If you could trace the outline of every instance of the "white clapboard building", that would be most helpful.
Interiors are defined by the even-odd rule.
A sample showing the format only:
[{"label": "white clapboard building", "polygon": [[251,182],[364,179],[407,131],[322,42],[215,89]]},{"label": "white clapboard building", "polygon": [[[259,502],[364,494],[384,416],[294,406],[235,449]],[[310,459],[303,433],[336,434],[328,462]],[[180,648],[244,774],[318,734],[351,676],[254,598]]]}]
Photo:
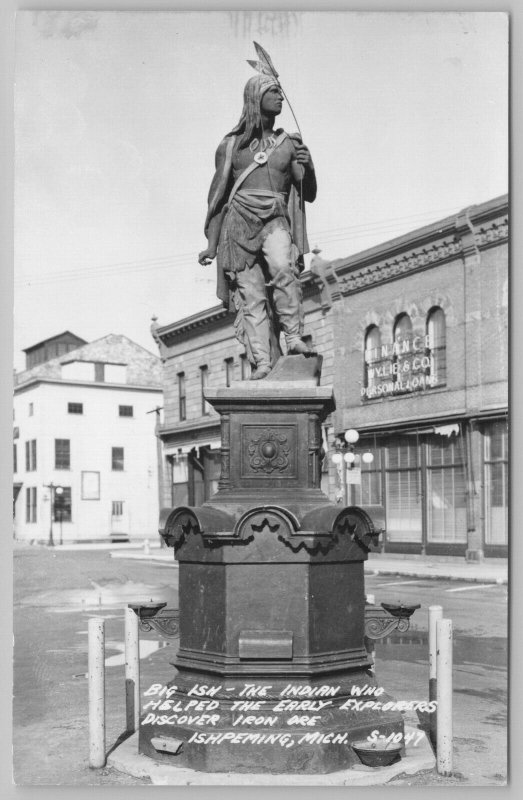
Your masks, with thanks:
[{"label": "white clapboard building", "polygon": [[98,541],[141,540],[157,536],[158,518],[158,481],[156,425],[162,398],[162,368],[160,359],[124,336],[111,334],[90,343],[66,332],[26,349],[26,370],[15,375],[13,434],[14,504],[14,535],[17,540],[58,544]]}]

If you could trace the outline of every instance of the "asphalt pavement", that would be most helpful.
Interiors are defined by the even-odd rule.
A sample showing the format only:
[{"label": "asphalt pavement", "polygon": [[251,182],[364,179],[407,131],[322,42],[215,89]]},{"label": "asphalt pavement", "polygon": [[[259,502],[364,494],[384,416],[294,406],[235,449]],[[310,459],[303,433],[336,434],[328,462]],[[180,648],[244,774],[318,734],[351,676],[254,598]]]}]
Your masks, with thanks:
[{"label": "asphalt pavement", "polygon": [[[106,622],[107,749],[112,749],[125,736],[125,695],[123,611],[128,602],[154,599],[176,608],[178,573],[172,551],[149,544],[103,548],[23,546],[15,548],[15,687],[14,712],[15,772],[18,784],[111,785],[145,785],[150,782],[113,769],[90,770],[88,765],[87,622],[91,616],[102,616]],[[454,706],[454,774],[449,778],[441,777],[433,770],[394,779],[391,785],[502,786],[506,780],[506,712],[507,654],[506,621],[506,562],[466,565],[462,559],[450,561],[372,556],[366,564],[366,590],[376,594],[376,602],[403,600],[422,603],[407,634],[378,643],[376,651],[376,676],[389,693],[399,699],[426,698],[428,691],[427,605],[440,601],[455,623]],[[155,632],[140,634],[142,694],[154,682],[168,683],[173,673],[172,663],[179,640],[164,640]],[[415,726],[417,719],[411,715],[405,722]]]}]

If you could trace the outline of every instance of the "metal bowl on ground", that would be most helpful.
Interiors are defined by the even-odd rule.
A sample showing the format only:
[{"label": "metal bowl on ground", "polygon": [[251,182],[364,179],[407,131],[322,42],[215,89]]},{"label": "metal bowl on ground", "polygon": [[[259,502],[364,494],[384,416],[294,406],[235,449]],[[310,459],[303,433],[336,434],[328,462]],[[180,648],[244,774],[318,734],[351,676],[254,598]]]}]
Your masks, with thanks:
[{"label": "metal bowl on ground", "polygon": [[381,767],[390,765],[400,760],[402,744],[389,742],[386,739],[374,741],[363,740],[352,743],[352,747],[364,765],[372,767]]}]

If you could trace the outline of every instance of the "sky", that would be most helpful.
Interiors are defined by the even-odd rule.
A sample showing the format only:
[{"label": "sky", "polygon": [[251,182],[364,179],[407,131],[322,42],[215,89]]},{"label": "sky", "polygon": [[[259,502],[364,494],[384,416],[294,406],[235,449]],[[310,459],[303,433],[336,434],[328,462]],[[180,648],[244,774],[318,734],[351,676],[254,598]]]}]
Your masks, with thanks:
[{"label": "sky", "polygon": [[[206,246],[203,227],[216,146],[241,116],[243,86],[254,71],[245,61],[255,58],[254,39],[269,51],[313,158],[318,180],[318,198],[307,208],[309,240],[328,259],[348,256],[508,191],[508,22],[502,13],[298,12],[247,12],[157,13],[74,11],[26,11],[18,13],[16,39],[15,134],[15,294],[14,347],[16,369],[24,369],[23,349],[68,329],[88,342],[111,333],[123,334],[151,351],[158,352],[149,330],[153,315],[161,326],[215,305],[215,266],[200,267],[196,254]],[[297,126],[286,104],[278,123],[291,133]]]}]

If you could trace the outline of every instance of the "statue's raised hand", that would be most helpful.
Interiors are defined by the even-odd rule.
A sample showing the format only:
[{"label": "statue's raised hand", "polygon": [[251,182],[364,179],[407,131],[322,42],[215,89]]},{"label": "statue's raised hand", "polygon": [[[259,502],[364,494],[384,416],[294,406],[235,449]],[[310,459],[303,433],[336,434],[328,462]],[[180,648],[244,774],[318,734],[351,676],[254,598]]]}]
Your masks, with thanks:
[{"label": "statue's raised hand", "polygon": [[302,143],[295,143],[296,159],[298,163],[304,166],[309,166],[312,162],[312,161],[309,149]]},{"label": "statue's raised hand", "polygon": [[312,160],[310,152],[307,146],[303,144],[300,133],[292,133],[288,135],[294,145],[296,156],[296,161],[304,167],[312,166]]}]

